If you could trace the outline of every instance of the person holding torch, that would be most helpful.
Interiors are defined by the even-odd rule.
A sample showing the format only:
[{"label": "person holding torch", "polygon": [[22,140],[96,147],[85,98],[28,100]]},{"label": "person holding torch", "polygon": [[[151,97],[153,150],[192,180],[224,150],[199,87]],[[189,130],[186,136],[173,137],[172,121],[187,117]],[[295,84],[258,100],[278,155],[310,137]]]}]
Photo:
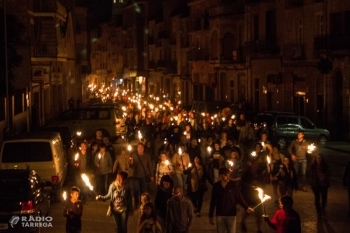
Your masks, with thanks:
[{"label": "person holding torch", "polygon": [[188,168],[191,163],[190,162],[190,158],[188,154],[186,152],[186,147],[184,144],[180,144],[177,152],[173,154],[172,161],[171,161],[173,165],[174,171],[176,177],[175,184],[183,188],[184,187],[187,176],[185,173],[186,173]]},{"label": "person holding torch", "polygon": [[156,183],[159,187],[160,183],[162,176],[167,175],[171,175],[173,171],[173,167],[169,160],[166,152],[164,151],[162,151],[159,156],[159,161],[156,166],[156,172],[155,176],[156,180]]},{"label": "person holding torch", "polygon": [[306,182],[306,177],[308,153],[308,148],[309,144],[304,138],[304,132],[298,132],[296,140],[292,141],[288,148],[288,151],[291,156],[294,166],[294,168],[296,172],[299,177],[299,181],[298,184],[300,185],[298,189],[302,191],[307,192],[307,191],[304,186],[305,186]]},{"label": "person holding torch", "polygon": [[75,180],[77,184],[81,189],[81,193],[80,191],[82,201],[85,205],[86,204],[88,195],[88,189],[84,184],[84,183],[81,178],[81,173],[90,174],[91,174],[93,165],[92,162],[91,154],[87,149],[87,143],[85,142],[81,142],[80,146],[80,150],[74,155],[74,162],[73,160],[75,171]]}]

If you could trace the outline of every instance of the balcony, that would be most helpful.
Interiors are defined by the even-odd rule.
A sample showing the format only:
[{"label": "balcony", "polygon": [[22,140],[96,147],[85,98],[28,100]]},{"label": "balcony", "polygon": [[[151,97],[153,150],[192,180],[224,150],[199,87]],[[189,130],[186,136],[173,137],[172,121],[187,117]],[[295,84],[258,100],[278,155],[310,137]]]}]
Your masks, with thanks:
[{"label": "balcony", "polygon": [[187,52],[187,60],[190,61],[208,60],[209,60],[209,52],[203,49],[193,49]]},{"label": "balcony", "polygon": [[245,53],[248,57],[250,55],[263,54],[274,54],[279,53],[279,50],[277,46],[276,45],[275,41],[271,40],[259,40],[255,41],[250,41],[245,43]]},{"label": "balcony", "polygon": [[53,44],[35,44],[34,47],[34,57],[56,57],[57,55],[57,45]]},{"label": "balcony", "polygon": [[292,44],[287,44],[283,45],[283,58],[286,60],[297,60],[305,58],[304,53],[304,46],[299,44],[294,43]]},{"label": "balcony", "polygon": [[350,35],[340,36],[336,36],[327,35],[323,36],[318,36],[314,38],[314,48],[316,51],[327,50],[350,50]]},{"label": "balcony", "polygon": [[57,7],[56,0],[39,0],[37,1],[33,1],[33,11],[37,13],[50,13],[55,12],[57,11]]}]

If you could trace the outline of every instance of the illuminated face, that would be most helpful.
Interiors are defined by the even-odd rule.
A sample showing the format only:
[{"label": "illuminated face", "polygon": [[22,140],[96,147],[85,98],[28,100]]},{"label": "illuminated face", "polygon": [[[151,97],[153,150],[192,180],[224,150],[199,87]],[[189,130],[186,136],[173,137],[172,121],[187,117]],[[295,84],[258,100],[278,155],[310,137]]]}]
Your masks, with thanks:
[{"label": "illuminated face", "polygon": [[303,132],[299,132],[297,136],[298,140],[300,141],[304,139],[304,133]]},{"label": "illuminated face", "polygon": [[143,213],[147,216],[150,216],[152,211],[152,210],[149,206],[145,206],[143,209]]},{"label": "illuminated face", "polygon": [[96,136],[96,138],[101,138],[102,136],[102,131],[101,130],[97,130],[95,134]]},{"label": "illuminated face", "polygon": [[285,158],[284,157],[283,162],[286,166],[288,166],[290,161],[289,162],[289,158]]},{"label": "illuminated face", "polygon": [[221,174],[220,177],[222,181],[227,182],[229,181],[229,174]]},{"label": "illuminated face", "polygon": [[70,194],[70,195],[73,202],[76,202],[78,200],[79,196],[79,192],[75,191]]},{"label": "illuminated face", "polygon": [[194,148],[197,144],[197,140],[196,139],[192,139],[191,142],[191,144]]},{"label": "illuminated face", "polygon": [[174,199],[179,200],[181,200],[182,196],[182,190],[179,188],[174,188],[173,193]]},{"label": "illuminated face", "polygon": [[144,150],[144,146],[140,144],[137,146],[137,150],[138,154],[143,154]]},{"label": "illuminated face", "polygon": [[167,155],[165,154],[161,154],[160,156],[160,160],[163,161],[165,161],[167,159]]},{"label": "illuminated face", "polygon": [[171,185],[170,182],[164,181],[163,180],[162,184],[164,188],[164,189],[168,189],[170,186]]}]

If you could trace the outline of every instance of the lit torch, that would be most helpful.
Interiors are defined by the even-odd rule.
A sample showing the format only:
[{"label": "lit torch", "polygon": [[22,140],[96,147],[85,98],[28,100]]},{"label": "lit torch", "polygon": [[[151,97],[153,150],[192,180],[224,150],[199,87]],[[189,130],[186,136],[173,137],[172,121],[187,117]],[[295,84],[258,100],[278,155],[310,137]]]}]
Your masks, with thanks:
[{"label": "lit torch", "polygon": [[76,162],[79,158],[79,153],[76,153],[74,159]]},{"label": "lit torch", "polygon": [[165,165],[169,166],[167,165],[169,165],[169,160],[165,160]]},{"label": "lit torch", "polygon": [[212,149],[209,145],[207,148],[208,155],[210,155],[212,151]]},{"label": "lit torch", "polygon": [[258,191],[259,200],[260,198],[261,202],[252,209],[254,209],[258,207],[259,205],[263,205],[264,214],[263,217],[268,216],[266,215],[266,211],[265,207],[264,202],[271,199],[272,198],[268,195],[264,194],[264,192],[261,188],[258,187],[254,189]]},{"label": "lit torch", "polygon": [[130,144],[127,146],[127,149],[130,153],[132,149],[132,148]]},{"label": "lit torch", "polygon": [[181,156],[183,152],[181,148],[181,146],[178,150],[178,154]]},{"label": "lit torch", "polygon": [[68,200],[67,199],[67,194],[65,190],[62,195],[64,201]]},{"label": "lit torch", "polygon": [[232,168],[234,164],[234,162],[232,161],[227,161],[230,167]]},{"label": "lit torch", "polygon": [[256,155],[256,151],[252,151],[254,152],[251,152],[251,156],[255,157]]},{"label": "lit torch", "polygon": [[99,152],[98,156],[99,162],[99,166],[101,163],[101,154]]},{"label": "lit torch", "polygon": [[316,148],[316,147],[313,143],[310,145],[309,144],[307,148],[308,150],[307,151],[310,155]]},{"label": "lit torch", "polygon": [[138,137],[140,142],[142,142],[142,135],[140,131],[138,131]]},{"label": "lit torch", "polygon": [[190,162],[188,165],[188,168],[192,167],[192,164]]},{"label": "lit torch", "polygon": [[85,173],[82,173],[81,176],[82,180],[84,181],[86,186],[92,191],[93,191],[96,196],[97,196],[96,192],[93,190],[94,188],[91,184],[88,177]]}]

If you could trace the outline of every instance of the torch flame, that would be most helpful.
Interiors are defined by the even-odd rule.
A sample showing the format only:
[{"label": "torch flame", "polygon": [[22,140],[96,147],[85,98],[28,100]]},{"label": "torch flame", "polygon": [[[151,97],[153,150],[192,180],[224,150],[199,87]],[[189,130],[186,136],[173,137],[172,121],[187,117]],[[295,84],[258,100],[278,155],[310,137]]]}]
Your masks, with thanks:
[{"label": "torch flame", "polygon": [[254,151],[250,153],[252,154],[251,155],[254,157],[256,156],[256,152]]},{"label": "torch flame", "polygon": [[130,144],[127,146],[127,150],[130,151],[132,150],[132,148]]},{"label": "torch flame", "polygon": [[142,135],[140,131],[138,131],[138,137],[141,141],[142,138]]},{"label": "torch flame", "polygon": [[306,152],[311,153],[316,149],[316,146],[312,143],[311,145],[308,145],[307,149],[309,150]]},{"label": "torch flame", "polygon": [[182,155],[182,151],[181,146],[178,150],[178,154],[181,155]]},{"label": "torch flame", "polygon": [[82,173],[81,175],[82,179],[85,183],[88,188],[89,188],[92,192],[94,188],[91,184],[88,177],[85,173]]},{"label": "torch flame", "polygon": [[167,160],[165,160],[165,165],[169,165],[169,161]]},{"label": "torch flame", "polygon": [[267,156],[267,161],[269,165],[271,161],[270,156]]},{"label": "torch flame", "polygon": [[228,161],[229,165],[232,167],[234,165],[233,161]]},{"label": "torch flame", "polygon": [[75,156],[74,160],[77,161],[79,157],[79,153],[76,153]]},{"label": "torch flame", "polygon": [[67,194],[65,190],[62,195],[63,199],[66,200],[67,198]]},{"label": "torch flame", "polygon": [[98,159],[101,159],[101,154],[98,154]]},{"label": "torch flame", "polygon": [[188,167],[192,167],[192,164],[190,163],[189,162]]},{"label": "torch flame", "polygon": [[254,189],[258,191],[258,193],[259,199],[260,199],[262,203],[263,199],[264,192],[261,188],[258,187]]},{"label": "torch flame", "polygon": [[212,149],[209,145],[207,148],[208,153],[211,153]]}]

